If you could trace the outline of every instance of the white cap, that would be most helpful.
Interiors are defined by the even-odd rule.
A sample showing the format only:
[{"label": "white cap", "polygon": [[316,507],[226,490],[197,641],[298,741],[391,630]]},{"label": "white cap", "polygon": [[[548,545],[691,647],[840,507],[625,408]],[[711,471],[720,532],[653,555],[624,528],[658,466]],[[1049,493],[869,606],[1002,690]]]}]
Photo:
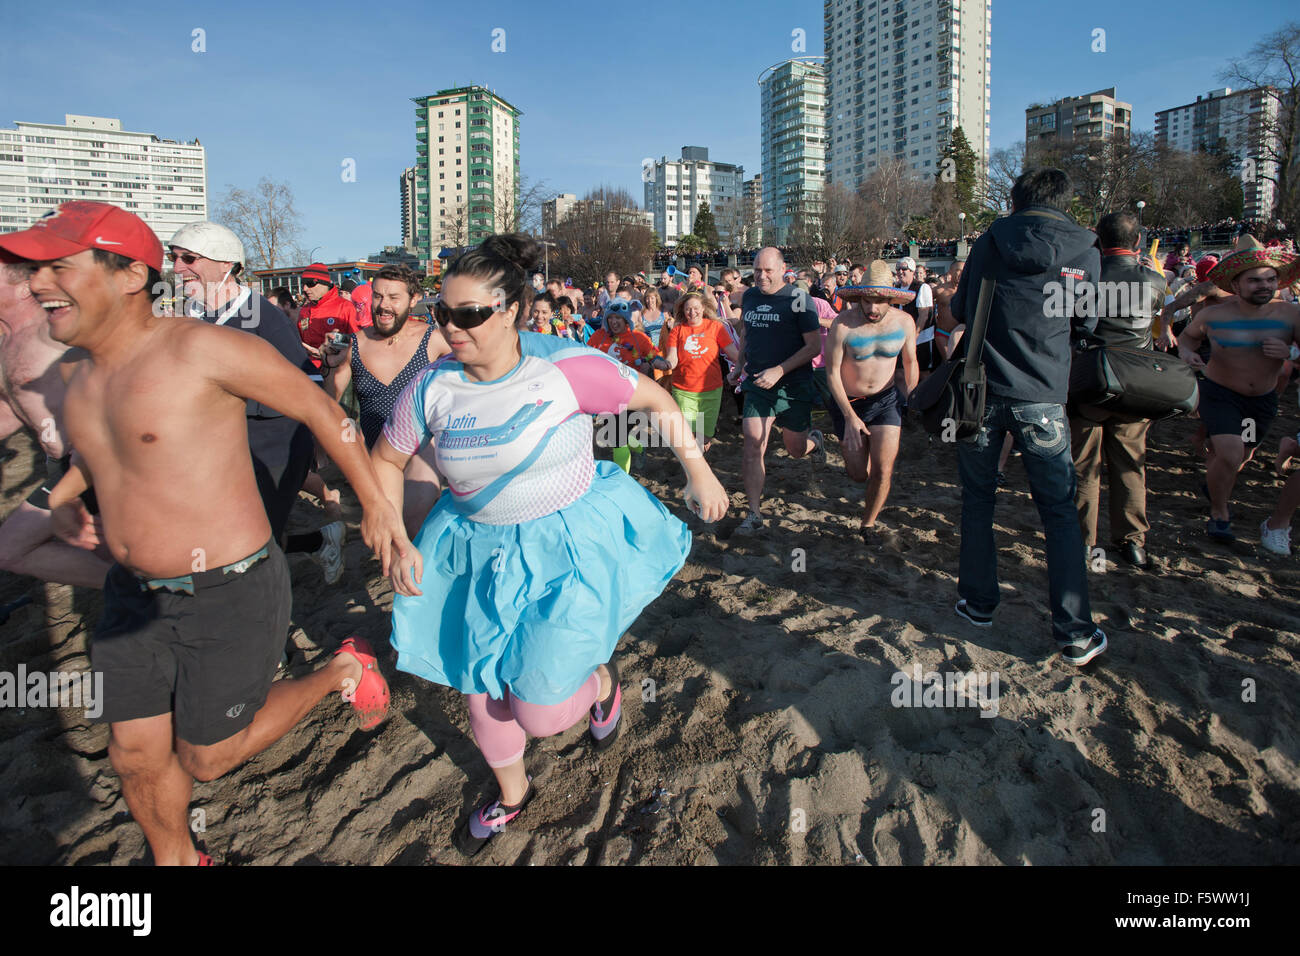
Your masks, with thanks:
[{"label": "white cap", "polygon": [[901,270],[910,270],[915,271],[916,267],[916,263],[914,259],[910,257],[903,257],[897,261],[897,268]]},{"label": "white cap", "polygon": [[234,232],[222,225],[209,221],[200,221],[183,225],[173,236],[167,245],[184,249],[215,261],[236,263],[242,271],[246,263],[243,244]]}]

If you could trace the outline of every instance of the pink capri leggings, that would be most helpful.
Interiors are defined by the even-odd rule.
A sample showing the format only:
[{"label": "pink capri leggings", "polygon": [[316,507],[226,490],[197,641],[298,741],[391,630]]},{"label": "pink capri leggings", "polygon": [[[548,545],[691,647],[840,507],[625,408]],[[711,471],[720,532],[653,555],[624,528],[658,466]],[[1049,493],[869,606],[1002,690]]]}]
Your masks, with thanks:
[{"label": "pink capri leggings", "polygon": [[585,716],[597,699],[600,683],[598,673],[593,673],[572,697],[560,704],[550,705],[531,704],[517,699],[507,691],[504,700],[491,699],[487,694],[466,694],[471,728],[478,746],[490,767],[497,768],[508,766],[523,758],[527,736],[542,737],[558,734],[570,728]]}]

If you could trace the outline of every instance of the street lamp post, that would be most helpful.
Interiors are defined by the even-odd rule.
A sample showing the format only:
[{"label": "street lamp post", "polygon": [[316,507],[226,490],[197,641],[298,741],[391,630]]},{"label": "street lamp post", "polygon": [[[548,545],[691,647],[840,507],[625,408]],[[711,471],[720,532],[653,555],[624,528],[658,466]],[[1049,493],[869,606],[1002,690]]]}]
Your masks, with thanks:
[{"label": "street lamp post", "polygon": [[960,228],[961,236],[963,239],[965,234],[964,229],[964,223],[966,216],[966,212],[959,212],[958,216],[960,223]]},{"label": "street lamp post", "polygon": [[544,240],[540,241],[544,248],[544,266],[545,280],[549,283],[549,248],[557,244],[556,243]]},{"label": "street lamp post", "polygon": [[1136,203],[1137,213],[1138,211],[1139,229],[1142,229],[1142,219],[1143,211],[1146,205],[1145,201],[1139,199]]}]

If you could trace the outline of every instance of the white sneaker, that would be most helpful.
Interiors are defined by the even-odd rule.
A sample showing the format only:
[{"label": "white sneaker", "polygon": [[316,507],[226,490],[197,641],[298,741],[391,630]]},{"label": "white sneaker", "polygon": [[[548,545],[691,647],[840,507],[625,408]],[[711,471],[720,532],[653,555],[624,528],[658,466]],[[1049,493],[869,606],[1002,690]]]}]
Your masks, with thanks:
[{"label": "white sneaker", "polygon": [[336,584],[343,574],[344,566],[342,547],[345,539],[346,527],[343,521],[337,521],[324,526],[320,530],[323,540],[322,546],[311,556],[321,567],[326,585]]},{"label": "white sneaker", "polygon": [[1260,525],[1260,544],[1263,549],[1273,554],[1284,556],[1290,556],[1290,524],[1281,529],[1269,529],[1267,519]]},{"label": "white sneaker", "polygon": [[764,525],[764,520],[761,514],[751,512],[734,531],[733,533],[739,535],[751,535],[762,529]]}]

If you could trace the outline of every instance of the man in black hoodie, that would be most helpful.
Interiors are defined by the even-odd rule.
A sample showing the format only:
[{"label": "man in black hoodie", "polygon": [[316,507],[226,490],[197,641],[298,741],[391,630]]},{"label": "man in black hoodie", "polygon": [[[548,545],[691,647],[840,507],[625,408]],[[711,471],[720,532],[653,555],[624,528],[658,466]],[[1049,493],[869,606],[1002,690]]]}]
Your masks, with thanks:
[{"label": "man in black hoodie", "polygon": [[1089,286],[1099,280],[1100,258],[1096,236],[1066,215],[1073,191],[1068,175],[1056,168],[1030,168],[1018,178],[1011,192],[1013,214],[998,220],[975,242],[951,303],[952,314],[969,328],[974,318],[981,279],[991,278],[998,282],[987,325],[983,357],[987,381],[986,417],[978,434],[958,444],[963,497],[957,613],[977,627],[990,627],[999,598],[996,552],[992,529],[998,458],[1004,437],[1009,431],[1022,454],[1032,496],[1044,523],[1053,635],[1067,661],[1082,666],[1106,649],[1106,635],[1091,622],[1082,536],[1074,504],[1076,485],[1065,405],[1068,391],[1072,330],[1096,326]]}]

